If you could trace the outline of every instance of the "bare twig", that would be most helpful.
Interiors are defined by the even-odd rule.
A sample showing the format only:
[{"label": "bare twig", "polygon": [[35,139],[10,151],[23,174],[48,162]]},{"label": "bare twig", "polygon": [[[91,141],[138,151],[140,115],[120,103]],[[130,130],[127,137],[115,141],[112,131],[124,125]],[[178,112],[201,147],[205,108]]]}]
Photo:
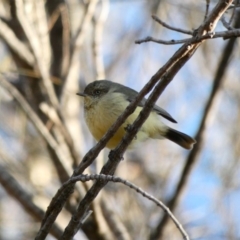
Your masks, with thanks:
[{"label": "bare twig", "polygon": [[205,11],[204,22],[207,18],[209,10],[210,0],[206,0],[206,9]]},{"label": "bare twig", "polygon": [[184,239],[190,239],[180,223],[173,214],[162,202],[135,185],[126,180],[123,179],[119,177],[111,176],[113,175],[96,174],[92,174],[90,175],[81,175],[74,177],[70,179],[63,185],[69,185],[70,183],[74,183],[78,181],[82,181],[83,182],[93,180],[97,180],[110,181],[124,184],[125,185],[139,193],[144,197],[155,203],[158,207],[162,208],[163,211],[172,219],[174,223],[181,233]]},{"label": "bare twig", "polygon": [[[235,3],[234,6],[231,17],[230,18],[228,24],[231,25],[236,13],[236,8],[237,10],[236,5]],[[240,1],[235,0],[236,3]]]},{"label": "bare twig", "polygon": [[[199,37],[194,40],[192,38],[188,38],[179,40],[172,40],[168,41],[152,38],[154,37],[150,37],[150,36],[140,40],[135,41],[136,44],[140,44],[146,42],[153,42],[161,44],[169,45],[180,44],[189,42],[193,43],[200,42],[203,40],[210,39],[221,38],[225,39],[233,37],[239,37],[240,35],[240,29],[235,29],[227,27],[232,30],[227,31],[217,32],[214,33],[210,32],[204,35]],[[224,21],[223,19],[222,22]]]},{"label": "bare twig", "polygon": [[193,36],[194,32],[192,31],[190,31],[174,27],[171,26],[164,22],[155,15],[152,15],[152,17],[153,19],[164,27],[171,30],[185,34]]},{"label": "bare twig", "polygon": [[192,40],[192,38],[183,39],[179,40],[173,40],[175,39],[167,41],[154,38],[150,36],[147,37],[142,39],[140,39],[135,41],[136,44],[139,44],[147,42],[153,42],[166,45],[172,45],[185,43]]},{"label": "bare twig", "polygon": [[233,30],[234,29],[226,20],[224,16],[222,16],[221,21],[224,27],[229,30]]}]

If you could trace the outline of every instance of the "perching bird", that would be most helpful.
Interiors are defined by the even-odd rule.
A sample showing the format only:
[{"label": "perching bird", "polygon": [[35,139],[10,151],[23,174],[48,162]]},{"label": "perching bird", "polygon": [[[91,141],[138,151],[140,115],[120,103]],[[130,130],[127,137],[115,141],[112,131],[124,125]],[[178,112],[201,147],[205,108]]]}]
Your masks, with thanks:
[{"label": "perching bird", "polygon": [[[89,129],[94,138],[99,141],[126,108],[130,102],[134,100],[138,93],[137,91],[123,85],[106,80],[98,80],[87,85],[83,93],[77,93],[77,95],[84,97],[84,113],[86,122]],[[169,127],[163,123],[158,115],[167,119],[172,122],[176,123],[172,116],[164,110],[156,105],[155,105],[146,121],[144,123],[138,132],[136,137],[132,142],[129,147],[133,147],[136,143],[144,141],[150,138],[155,139],[161,139],[166,138],[186,149],[191,149],[196,142],[194,139],[187,135]],[[119,143],[125,134],[127,129],[135,120],[144,106],[146,99],[144,98],[138,105],[135,111],[128,117],[115,134],[108,142],[106,146],[110,149],[115,148]]]}]

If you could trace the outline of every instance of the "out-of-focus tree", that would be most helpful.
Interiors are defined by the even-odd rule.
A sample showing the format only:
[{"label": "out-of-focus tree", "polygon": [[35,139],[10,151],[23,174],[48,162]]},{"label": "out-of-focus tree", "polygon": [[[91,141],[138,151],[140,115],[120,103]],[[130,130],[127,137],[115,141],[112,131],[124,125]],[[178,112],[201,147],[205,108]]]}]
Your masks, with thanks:
[{"label": "out-of-focus tree", "polygon": [[[177,229],[169,215],[153,203],[157,199],[162,200],[175,215],[191,239],[240,239],[239,177],[240,153],[240,100],[239,67],[240,1],[165,1],[155,0],[149,1],[87,0],[83,1],[65,0],[2,0],[0,4],[0,195],[0,239],[70,239],[75,235],[74,239],[180,239],[182,230]],[[97,148],[85,155],[95,144],[84,122],[82,101],[75,95],[94,79],[109,79],[140,91],[147,82],[152,82],[152,87],[157,83],[168,85],[158,103],[179,121],[179,129],[196,138],[197,143],[189,153],[168,141],[147,141],[134,150],[124,153],[124,161],[120,161],[121,149],[110,152],[108,161],[108,150],[103,150],[100,155]],[[146,198],[134,192],[126,185],[113,182],[117,180],[92,175],[89,179],[95,179],[94,185],[81,175],[82,182],[65,184],[83,172],[87,174],[105,173],[127,179],[145,191]],[[127,139],[135,136],[132,128]],[[143,95],[150,92],[144,88]],[[153,97],[148,104],[154,103]],[[99,149],[104,148],[100,142]]]}]

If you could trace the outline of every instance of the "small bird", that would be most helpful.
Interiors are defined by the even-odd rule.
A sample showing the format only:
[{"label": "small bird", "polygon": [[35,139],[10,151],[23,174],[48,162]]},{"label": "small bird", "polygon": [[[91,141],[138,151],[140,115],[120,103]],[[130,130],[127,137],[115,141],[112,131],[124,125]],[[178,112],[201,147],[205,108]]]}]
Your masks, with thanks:
[{"label": "small bird", "polygon": [[[84,97],[84,110],[85,120],[90,131],[94,138],[99,141],[117,119],[134,99],[137,96],[138,92],[121,84],[106,80],[98,80],[87,85],[83,93],[77,93],[77,95]],[[166,138],[186,149],[191,149],[196,142],[193,138],[183,133],[169,127],[160,120],[159,115],[174,123],[176,123],[172,116],[163,109],[156,105],[155,104],[149,116],[144,123],[128,148],[132,148],[136,143],[144,141],[150,138],[155,139],[161,139]],[[115,148],[119,143],[125,134],[129,126],[135,121],[146,102],[145,97],[138,105],[136,109],[125,121],[120,127],[112,138],[108,142],[106,146],[110,149]]]}]

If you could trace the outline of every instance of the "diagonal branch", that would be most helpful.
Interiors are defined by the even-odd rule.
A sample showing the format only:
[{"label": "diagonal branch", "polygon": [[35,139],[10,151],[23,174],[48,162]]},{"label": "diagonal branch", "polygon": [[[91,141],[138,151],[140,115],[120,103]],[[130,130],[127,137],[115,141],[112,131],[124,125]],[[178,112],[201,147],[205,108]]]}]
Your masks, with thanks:
[{"label": "diagonal branch", "polygon": [[[239,37],[240,35],[240,29],[234,29],[229,27],[231,26],[228,26],[229,29],[231,29],[227,31],[223,31],[214,33],[210,32],[194,40],[197,42],[199,42],[203,40],[210,39],[221,38],[225,39],[233,37]],[[147,37],[136,41],[134,42],[137,44],[139,44],[147,42],[153,42],[166,45],[170,45],[181,44],[186,43],[190,41],[193,43],[192,40],[192,38],[188,38],[177,40],[172,39],[174,40],[165,41],[167,40],[156,39],[150,36]],[[227,26],[225,20],[222,20],[223,23]]]},{"label": "diagonal branch", "polygon": [[174,27],[171,26],[164,22],[155,15],[152,15],[152,17],[153,19],[164,27],[171,30],[182,33],[193,36],[194,32],[192,31],[190,31]]}]

